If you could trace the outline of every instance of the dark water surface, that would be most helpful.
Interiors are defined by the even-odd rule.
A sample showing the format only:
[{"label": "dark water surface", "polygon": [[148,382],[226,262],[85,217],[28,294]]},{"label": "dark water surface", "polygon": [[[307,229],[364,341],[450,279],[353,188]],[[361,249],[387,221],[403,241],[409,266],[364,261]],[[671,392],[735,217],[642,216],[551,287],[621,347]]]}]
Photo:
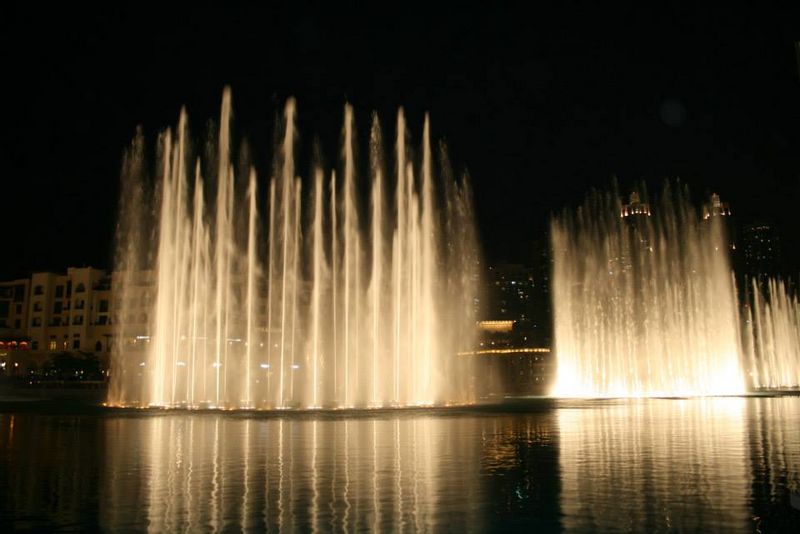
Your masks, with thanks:
[{"label": "dark water surface", "polygon": [[800,531],[800,511],[790,506],[790,490],[800,491],[800,397],[754,397],[744,398],[577,401],[532,400],[502,407],[346,414],[288,415],[117,411],[27,402],[0,402],[0,530],[213,531],[516,531]]}]

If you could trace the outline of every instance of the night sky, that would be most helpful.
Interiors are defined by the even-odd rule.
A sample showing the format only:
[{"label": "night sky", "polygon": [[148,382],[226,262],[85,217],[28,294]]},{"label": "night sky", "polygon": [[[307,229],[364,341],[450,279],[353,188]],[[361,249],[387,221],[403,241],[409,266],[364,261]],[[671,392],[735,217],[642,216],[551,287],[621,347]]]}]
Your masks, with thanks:
[{"label": "night sky", "polygon": [[[109,268],[122,152],[140,123],[152,142],[160,129],[175,124],[181,105],[188,107],[193,134],[201,137],[208,119],[217,119],[223,86],[232,85],[237,137],[248,136],[259,169],[269,169],[275,118],[290,94],[298,99],[301,152],[318,136],[329,164],[337,160],[343,103],[355,105],[362,150],[366,147],[370,111],[379,111],[387,136],[393,136],[396,108],[404,105],[415,143],[421,138],[423,112],[430,111],[434,136],[446,139],[457,170],[468,169],[475,188],[479,229],[488,261],[528,261],[532,242],[545,239],[550,213],[580,202],[589,187],[607,188],[615,174],[624,190],[642,179],[657,191],[665,179],[679,176],[699,199],[714,191],[730,202],[739,224],[762,219],[778,224],[787,261],[800,266],[800,80],[795,42],[800,39],[800,12],[682,6],[615,10],[584,3],[563,3],[557,12],[530,2],[526,10],[492,11],[455,4],[448,12],[395,2],[383,8],[325,8],[313,5],[230,12],[218,7],[196,7],[179,11],[134,7],[80,11],[75,7],[1,8],[0,27],[5,103],[1,129],[3,228],[0,278],[82,264]],[[307,176],[308,164],[301,161],[298,168]]]}]

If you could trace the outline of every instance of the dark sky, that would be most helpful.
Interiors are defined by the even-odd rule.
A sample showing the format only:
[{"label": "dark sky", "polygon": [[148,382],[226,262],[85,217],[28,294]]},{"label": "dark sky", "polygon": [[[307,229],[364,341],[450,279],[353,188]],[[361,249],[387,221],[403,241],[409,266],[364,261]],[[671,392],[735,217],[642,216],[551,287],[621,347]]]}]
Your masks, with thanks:
[{"label": "dark sky", "polygon": [[396,106],[405,105],[414,138],[420,138],[423,112],[431,111],[434,136],[446,138],[457,167],[469,169],[475,188],[479,227],[489,260],[526,260],[531,241],[544,238],[550,212],[579,203],[589,187],[607,187],[615,173],[623,187],[644,179],[656,190],[665,178],[680,176],[698,197],[714,190],[729,200],[740,223],[763,217],[778,222],[787,257],[797,264],[800,241],[800,84],[795,43],[800,37],[800,12],[694,6],[700,2],[649,9],[620,9],[568,2],[554,11],[535,2],[519,10],[496,11],[456,4],[447,12],[395,2],[378,9],[311,6],[231,11],[212,6],[178,10],[133,7],[79,11],[72,2],[67,9],[1,7],[0,26],[5,103],[1,129],[3,230],[0,276],[86,264],[108,267],[117,201],[120,157],[139,123],[152,139],[160,129],[175,123],[181,104],[188,107],[195,134],[200,135],[207,120],[217,118],[223,85],[233,87],[236,132],[249,137],[262,168],[268,164],[275,115],[289,94],[298,97],[301,143],[319,135],[329,162],[337,154],[343,102],[355,104],[360,135],[366,140],[369,112],[377,110],[391,133]]}]

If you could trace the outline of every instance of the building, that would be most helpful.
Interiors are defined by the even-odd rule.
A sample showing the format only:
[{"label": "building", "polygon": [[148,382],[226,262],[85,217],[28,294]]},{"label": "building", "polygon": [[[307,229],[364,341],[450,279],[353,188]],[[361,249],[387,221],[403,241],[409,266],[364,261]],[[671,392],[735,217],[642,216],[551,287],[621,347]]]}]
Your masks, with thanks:
[{"label": "building", "polygon": [[730,203],[722,201],[718,194],[713,193],[710,198],[709,202],[703,205],[702,218],[703,222],[707,224],[716,223],[723,229],[734,263],[738,262],[737,253],[737,235]]},{"label": "building", "polygon": [[30,341],[27,328],[29,285],[29,279],[19,279],[0,283],[0,375],[6,374],[15,375],[21,374],[25,369],[24,365],[30,352]]},{"label": "building", "polygon": [[0,282],[0,337],[27,337],[28,300],[30,280],[26,279],[19,279],[5,282]]},{"label": "building", "polygon": [[105,271],[89,267],[82,268],[69,268],[66,274],[44,272],[33,274],[31,278],[31,293],[29,304],[29,334],[32,351],[79,351],[98,353],[110,352],[110,310],[111,288],[110,280]]},{"label": "building", "polygon": [[112,289],[111,278],[105,271],[90,267],[68,268],[66,273],[41,272],[33,273],[29,279],[14,280],[0,283],[0,366],[6,374],[35,373],[53,354],[61,352],[75,352],[95,354],[105,366],[110,356],[112,345]]},{"label": "building", "polygon": [[549,250],[545,245],[534,250],[535,266],[516,264],[500,264],[490,267],[487,272],[486,294],[478,316],[478,345],[475,350],[464,354],[477,358],[481,380],[476,381],[481,395],[485,397],[501,397],[507,395],[526,395],[546,393],[553,379],[555,368],[550,349],[552,327],[551,323],[549,286],[550,274]]},{"label": "building", "polygon": [[744,226],[742,230],[741,243],[744,273],[748,276],[757,278],[760,280],[765,277],[778,275],[781,271],[781,262],[780,239],[776,228],[773,224],[765,222],[758,222]]},{"label": "building", "polygon": [[622,203],[621,206],[620,216],[629,221],[634,221],[652,216],[649,204],[641,201],[639,193],[633,190],[630,194],[628,204]]}]

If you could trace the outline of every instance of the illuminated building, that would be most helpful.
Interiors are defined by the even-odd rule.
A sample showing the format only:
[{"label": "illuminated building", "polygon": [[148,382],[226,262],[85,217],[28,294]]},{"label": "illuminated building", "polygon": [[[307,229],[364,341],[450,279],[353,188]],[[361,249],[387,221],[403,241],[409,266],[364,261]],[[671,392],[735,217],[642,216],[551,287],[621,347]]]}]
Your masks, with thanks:
[{"label": "illuminated building", "polygon": [[764,222],[760,222],[747,225],[742,229],[742,250],[745,273],[749,276],[758,278],[760,280],[771,275],[776,275],[780,273],[781,257],[779,236],[774,225]]},{"label": "illuminated building", "polygon": [[477,322],[479,346],[473,351],[463,352],[460,356],[477,358],[480,363],[477,367],[481,379],[476,382],[483,397],[501,397],[507,395],[544,394],[555,372],[550,352],[550,309],[549,284],[550,264],[546,246],[536,252],[537,267],[514,264],[499,264],[488,268],[486,299],[479,315],[483,320]]},{"label": "illuminated building", "polygon": [[728,203],[721,200],[718,194],[715,193],[711,195],[710,203],[703,205],[703,219],[707,220],[713,217],[728,217],[732,215],[730,207]]},{"label": "illuminated building", "polygon": [[105,271],[90,267],[68,268],[66,273],[41,272],[33,273],[29,279],[14,280],[0,283],[0,364],[8,374],[20,374],[19,370],[34,371],[42,366],[53,353],[62,352],[92,353],[101,357],[102,362],[110,355],[112,336],[111,305],[111,280]]},{"label": "illuminated building", "polygon": [[629,204],[622,204],[620,216],[623,218],[631,218],[628,220],[635,220],[636,218],[651,217],[650,204],[641,202],[638,192],[634,191],[629,195]]}]

